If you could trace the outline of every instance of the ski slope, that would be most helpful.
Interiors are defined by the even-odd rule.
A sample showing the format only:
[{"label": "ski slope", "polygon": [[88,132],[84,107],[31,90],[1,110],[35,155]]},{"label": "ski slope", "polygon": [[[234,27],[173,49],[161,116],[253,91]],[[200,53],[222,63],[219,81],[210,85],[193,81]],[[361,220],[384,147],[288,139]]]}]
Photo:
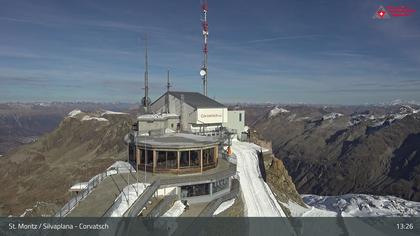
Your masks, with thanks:
[{"label": "ski slope", "polygon": [[232,149],[237,159],[237,169],[239,177],[241,189],[244,197],[246,217],[267,217],[286,216],[267,184],[264,181],[261,176],[258,164],[258,159],[256,151],[261,149],[260,147],[251,143],[241,142],[234,140],[232,143]]}]

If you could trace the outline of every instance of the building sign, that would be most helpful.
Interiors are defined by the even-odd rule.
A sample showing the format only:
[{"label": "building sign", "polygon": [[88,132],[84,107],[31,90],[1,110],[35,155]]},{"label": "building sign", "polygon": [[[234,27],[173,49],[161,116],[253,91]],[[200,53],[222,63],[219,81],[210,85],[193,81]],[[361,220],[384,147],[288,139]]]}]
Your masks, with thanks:
[{"label": "building sign", "polygon": [[201,114],[201,117],[202,119],[207,118],[211,118],[211,117],[215,118],[216,117],[220,118],[223,116],[219,114]]},{"label": "building sign", "polygon": [[197,109],[197,124],[210,124],[227,122],[227,108],[209,108],[205,109]]}]

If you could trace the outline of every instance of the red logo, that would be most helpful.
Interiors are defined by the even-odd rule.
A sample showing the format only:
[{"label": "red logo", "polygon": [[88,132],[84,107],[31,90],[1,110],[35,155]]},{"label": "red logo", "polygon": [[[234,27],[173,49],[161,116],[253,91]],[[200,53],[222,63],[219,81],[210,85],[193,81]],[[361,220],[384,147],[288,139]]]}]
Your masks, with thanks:
[{"label": "red logo", "polygon": [[410,16],[417,11],[415,11],[415,10],[406,6],[386,6],[386,8],[382,6],[380,6],[373,16],[374,19],[388,19],[392,16],[393,17]]},{"label": "red logo", "polygon": [[372,17],[375,19],[389,19],[390,17],[390,16],[386,9],[382,6],[381,5],[377,11],[376,11],[374,16]]}]

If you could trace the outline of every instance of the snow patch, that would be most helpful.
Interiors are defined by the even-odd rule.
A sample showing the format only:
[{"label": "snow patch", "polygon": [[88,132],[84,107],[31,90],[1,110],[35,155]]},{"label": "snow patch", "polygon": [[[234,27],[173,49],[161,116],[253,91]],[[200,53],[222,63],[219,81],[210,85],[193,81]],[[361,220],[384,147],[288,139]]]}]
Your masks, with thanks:
[{"label": "snow patch", "polygon": [[293,122],[295,120],[296,116],[296,114],[293,114],[289,116],[288,115],[287,119],[289,122]]},{"label": "snow patch", "polygon": [[388,117],[384,118],[386,117],[381,118],[382,120],[376,122],[371,125],[371,127],[377,127],[382,126],[386,123],[388,124],[392,124],[393,122],[397,120],[401,120],[405,118],[405,117],[409,115],[408,113],[403,114],[399,113],[395,113],[397,114],[390,114]]},{"label": "snow patch", "polygon": [[107,111],[102,112],[101,115],[101,116],[106,115],[126,115],[129,113],[122,112],[118,112],[106,110]]},{"label": "snow patch", "polygon": [[125,187],[123,190],[115,200],[113,205],[110,211],[110,216],[113,217],[122,217],[126,211],[130,208],[137,199],[143,192],[149,184],[140,183],[136,183]]},{"label": "snow patch", "polygon": [[279,114],[280,113],[289,113],[290,111],[283,108],[281,108],[275,107],[274,109],[270,110],[269,116],[270,118],[275,116]]},{"label": "snow patch", "polygon": [[234,204],[235,200],[234,197],[233,199],[223,202],[216,210],[213,214],[213,215],[217,215],[221,213],[229,208]]},{"label": "snow patch", "polygon": [[170,133],[175,133],[177,132],[169,128],[166,128],[165,130],[165,134]]},{"label": "snow patch", "polygon": [[292,201],[287,202],[289,203],[282,203],[283,205],[289,209],[292,216],[293,217],[336,217],[337,213],[333,211],[321,209],[318,209],[314,207],[304,207]]},{"label": "snow patch", "polygon": [[76,110],[72,110],[72,111],[68,113],[68,117],[74,117],[79,114],[83,112],[82,111],[78,109],[74,109]]},{"label": "snow patch", "polygon": [[304,117],[300,117],[293,120],[297,122],[299,121],[303,121],[308,120],[311,118],[306,116]]},{"label": "snow patch", "polygon": [[166,212],[161,216],[163,217],[179,217],[185,210],[185,205],[179,200],[177,200],[171,208]]},{"label": "snow patch", "polygon": [[340,196],[329,196],[307,195],[302,195],[302,198],[306,204],[317,209],[336,212],[338,216],[349,217],[375,217],[379,216],[392,217],[420,217],[420,202],[409,201],[392,196],[379,196],[363,194],[347,194]]},{"label": "snow patch", "polygon": [[80,191],[87,188],[89,182],[80,182],[82,183],[73,184],[75,185],[71,186],[70,191]]},{"label": "snow patch", "polygon": [[107,122],[109,121],[105,118],[99,117],[94,117],[87,115],[85,115],[82,119],[82,121],[87,121],[94,120],[103,122]]},{"label": "snow patch", "polygon": [[138,120],[164,120],[170,118],[177,118],[180,116],[175,114],[169,113],[159,113],[157,114],[146,114],[138,116]]},{"label": "snow patch", "polygon": [[344,116],[342,115],[344,114],[333,112],[328,114],[323,116],[323,120],[333,120],[335,119]]},{"label": "snow patch", "polygon": [[136,172],[135,168],[129,163],[124,161],[117,161],[109,167],[107,169],[107,176],[119,173],[121,173]]},{"label": "snow patch", "polygon": [[27,208],[29,209],[25,209],[25,211],[19,216],[21,217],[25,217],[27,213],[34,211],[33,210],[33,208]]}]

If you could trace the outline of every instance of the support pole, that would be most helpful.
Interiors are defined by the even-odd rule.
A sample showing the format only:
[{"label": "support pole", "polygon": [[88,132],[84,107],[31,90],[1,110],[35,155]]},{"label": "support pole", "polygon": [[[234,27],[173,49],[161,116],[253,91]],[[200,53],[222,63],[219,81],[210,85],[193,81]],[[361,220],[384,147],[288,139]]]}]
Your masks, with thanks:
[{"label": "support pole", "polygon": [[153,173],[155,173],[156,169],[157,160],[156,151],[154,148],[153,153]]},{"label": "support pole", "polygon": [[203,173],[203,149],[200,149],[200,163],[201,173]]},{"label": "support pole", "polygon": [[177,172],[179,175],[180,165],[180,153],[181,152],[177,151]]}]

